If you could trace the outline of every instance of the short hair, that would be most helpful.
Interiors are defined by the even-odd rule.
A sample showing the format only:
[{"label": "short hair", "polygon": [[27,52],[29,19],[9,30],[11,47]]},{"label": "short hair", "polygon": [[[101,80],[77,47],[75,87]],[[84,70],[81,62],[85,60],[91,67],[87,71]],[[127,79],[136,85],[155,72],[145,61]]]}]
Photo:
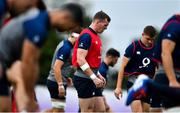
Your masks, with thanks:
[{"label": "short hair", "polygon": [[65,10],[70,12],[72,16],[74,22],[75,22],[81,25],[82,27],[83,23],[83,20],[84,16],[83,7],[81,5],[74,3],[68,3],[62,6],[62,10]]},{"label": "short hair", "polygon": [[105,12],[101,11],[98,12],[94,15],[93,20],[100,19],[98,20],[102,20],[107,19],[108,23],[109,21],[110,23],[111,19]]},{"label": "short hair", "polygon": [[115,49],[114,48],[110,48],[106,53],[106,57],[107,56],[120,57],[120,53]]},{"label": "short hair", "polygon": [[37,8],[40,10],[46,10],[46,6],[44,2],[42,1],[44,0],[38,0],[37,3]]},{"label": "short hair", "polygon": [[143,31],[144,33],[152,38],[156,38],[154,37],[158,34],[157,33],[156,29],[152,26],[146,26]]},{"label": "short hair", "polygon": [[83,29],[83,28],[79,26],[80,27],[77,27],[70,32],[74,32],[80,34]]}]

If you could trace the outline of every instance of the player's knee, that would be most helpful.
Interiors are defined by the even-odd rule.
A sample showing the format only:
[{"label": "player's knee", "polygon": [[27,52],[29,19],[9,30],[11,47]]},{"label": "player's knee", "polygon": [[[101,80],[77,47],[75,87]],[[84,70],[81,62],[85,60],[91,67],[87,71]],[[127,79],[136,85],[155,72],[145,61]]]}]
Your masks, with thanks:
[{"label": "player's knee", "polygon": [[142,106],[139,100],[135,101],[133,101],[131,105],[132,112],[142,112]]}]

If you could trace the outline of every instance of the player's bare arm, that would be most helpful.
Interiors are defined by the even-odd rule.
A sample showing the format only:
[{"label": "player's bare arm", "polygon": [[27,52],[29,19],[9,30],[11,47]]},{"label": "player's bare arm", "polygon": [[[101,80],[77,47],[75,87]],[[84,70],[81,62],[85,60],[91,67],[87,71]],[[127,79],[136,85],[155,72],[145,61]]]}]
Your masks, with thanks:
[{"label": "player's bare arm", "polygon": [[129,58],[128,58],[124,56],[123,55],[122,62],[120,68],[120,70],[118,74],[118,78],[116,88],[114,92],[115,95],[117,99],[121,99],[118,97],[122,97],[122,83],[124,76],[124,70],[129,61]]},{"label": "player's bare arm", "polygon": [[62,75],[61,70],[64,63],[64,62],[60,60],[56,60],[54,66],[53,70],[54,68],[54,70],[56,82],[57,82],[58,86],[59,95],[61,96],[65,96],[65,90],[63,84]]},{"label": "player's bare arm", "polygon": [[[36,46],[30,41],[29,40],[25,40],[23,45],[22,56],[22,73],[24,81],[25,87],[29,92],[26,93],[30,96],[28,97],[34,98],[34,94],[32,94],[34,91],[34,87],[36,83],[37,77],[38,79],[39,69],[39,64],[38,60],[39,62],[40,53],[40,49]],[[35,106],[34,105],[32,109],[36,110],[35,109],[34,107],[37,107]],[[30,80],[32,81],[29,81]]]},{"label": "player's bare arm", "polygon": [[162,54],[161,54],[163,65],[164,68],[168,78],[170,82],[169,85],[172,86],[176,87],[180,87],[180,85],[177,81],[175,75],[173,67],[173,64],[172,53],[174,49],[176,44],[174,44],[176,43],[172,41],[167,39],[164,39],[162,42]]}]

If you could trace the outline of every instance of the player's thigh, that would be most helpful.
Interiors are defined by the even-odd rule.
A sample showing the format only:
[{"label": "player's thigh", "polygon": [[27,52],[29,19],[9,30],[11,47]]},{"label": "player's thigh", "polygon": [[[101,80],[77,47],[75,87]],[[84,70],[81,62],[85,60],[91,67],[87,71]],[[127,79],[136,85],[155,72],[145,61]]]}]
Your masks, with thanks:
[{"label": "player's thigh", "polygon": [[105,96],[103,96],[103,98],[105,106],[106,112],[112,112],[112,111],[106,100]]},{"label": "player's thigh", "polygon": [[[49,92],[50,93],[50,97],[53,99],[61,100],[65,100],[66,96],[66,94],[64,97],[60,97],[59,95],[58,86],[57,82],[51,81],[52,80],[47,80],[46,84]],[[65,91],[65,95],[66,93],[67,85],[64,85]]]},{"label": "player's thigh", "polygon": [[10,96],[0,96],[0,112],[10,112],[11,110],[11,100]]},{"label": "player's thigh", "polygon": [[142,106],[143,112],[149,112],[150,110],[150,104],[146,103],[147,102],[142,102]]},{"label": "player's thigh", "polygon": [[94,111],[97,112],[105,112],[106,110],[105,104],[103,96],[98,96],[94,97]]},{"label": "player's thigh", "polygon": [[94,98],[92,97],[90,98],[79,98],[79,103],[81,111],[82,112],[93,112],[94,104]]},{"label": "player's thigh", "polygon": [[78,94],[78,98],[85,99],[91,98],[95,96],[95,91],[96,87],[92,80],[89,79],[76,76],[74,76],[73,81],[74,86],[77,91]]},{"label": "player's thigh", "polygon": [[140,100],[136,100],[131,103],[131,108],[132,112],[142,112],[142,105]]}]

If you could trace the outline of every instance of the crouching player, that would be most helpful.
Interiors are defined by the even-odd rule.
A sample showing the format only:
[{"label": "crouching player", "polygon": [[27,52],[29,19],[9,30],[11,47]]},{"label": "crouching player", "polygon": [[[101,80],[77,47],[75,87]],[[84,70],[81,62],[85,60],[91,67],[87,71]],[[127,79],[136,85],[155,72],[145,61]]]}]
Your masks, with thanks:
[{"label": "crouching player", "polygon": [[64,112],[65,104],[66,94],[66,90],[69,80],[72,84],[71,80],[72,81],[70,77],[67,76],[70,75],[73,69],[71,65],[71,51],[74,45],[79,34],[75,33],[72,33],[68,38],[59,43],[55,51],[52,62],[51,67],[51,71],[50,69],[49,75],[47,79],[47,86],[50,93],[52,104],[53,109],[47,110],[49,112]]}]

